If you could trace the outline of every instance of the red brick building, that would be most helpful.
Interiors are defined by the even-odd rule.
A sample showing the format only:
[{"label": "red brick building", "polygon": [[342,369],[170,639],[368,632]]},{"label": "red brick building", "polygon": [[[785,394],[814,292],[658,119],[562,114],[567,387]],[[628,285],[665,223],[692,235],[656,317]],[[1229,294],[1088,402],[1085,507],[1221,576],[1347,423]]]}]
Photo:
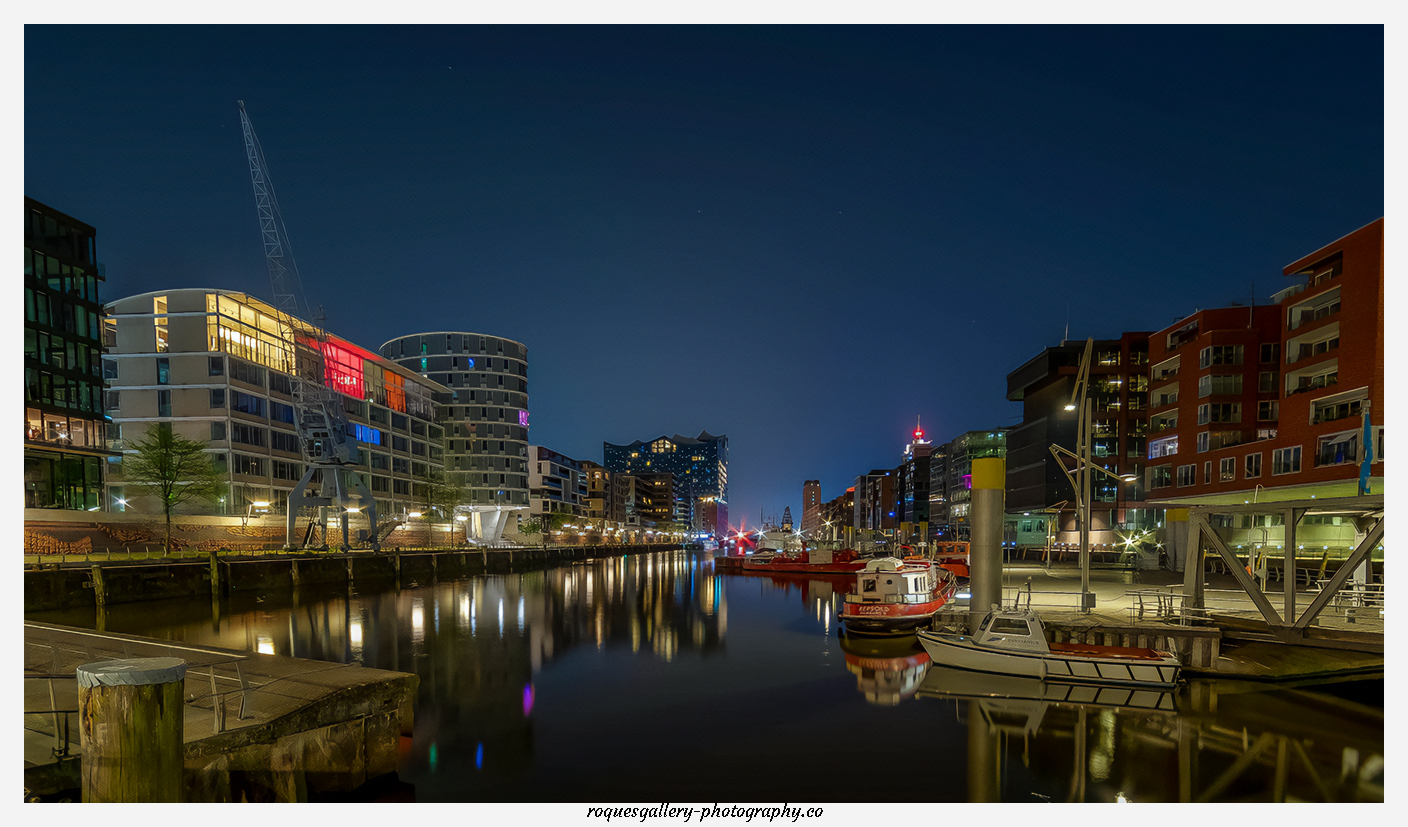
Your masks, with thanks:
[{"label": "red brick building", "polygon": [[1150,336],[1150,412],[1146,479],[1150,499],[1165,500],[1222,495],[1230,501],[1255,488],[1277,489],[1273,497],[1354,494],[1358,478],[1363,416],[1371,415],[1374,437],[1373,491],[1382,491],[1382,427],[1384,420],[1383,218],[1285,266],[1283,274],[1293,282],[1273,297],[1274,303],[1263,307],[1234,307],[1200,311]]}]

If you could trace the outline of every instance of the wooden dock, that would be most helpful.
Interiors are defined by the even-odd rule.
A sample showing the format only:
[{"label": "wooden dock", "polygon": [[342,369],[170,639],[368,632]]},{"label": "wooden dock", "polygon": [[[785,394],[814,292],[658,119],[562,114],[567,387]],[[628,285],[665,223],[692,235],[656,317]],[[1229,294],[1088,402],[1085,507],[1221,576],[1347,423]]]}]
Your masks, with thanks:
[{"label": "wooden dock", "polygon": [[78,788],[79,745],[77,667],[83,663],[133,657],[178,657],[188,663],[183,692],[185,784],[188,802],[303,801],[311,794],[347,791],[396,770],[401,738],[411,733],[417,676],[347,665],[214,648],[26,621],[24,629],[24,739],[25,785],[32,795],[51,795]]}]

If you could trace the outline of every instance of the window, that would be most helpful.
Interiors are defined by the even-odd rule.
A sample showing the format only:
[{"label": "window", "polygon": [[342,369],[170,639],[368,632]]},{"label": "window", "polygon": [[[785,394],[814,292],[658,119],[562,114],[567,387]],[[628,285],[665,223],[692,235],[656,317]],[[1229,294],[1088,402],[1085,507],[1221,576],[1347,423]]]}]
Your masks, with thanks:
[{"label": "window", "polygon": [[396,435],[392,435],[392,447],[394,450],[404,452],[408,450],[408,440],[404,437]]},{"label": "window", "polygon": [[1354,430],[1321,437],[1318,441],[1316,456],[1316,465],[1320,466],[1355,463],[1359,461],[1360,430]]},{"label": "window", "polygon": [[104,393],[104,410],[108,412],[115,412],[120,410],[120,392],[115,390],[111,390]]},{"label": "window", "polygon": [[410,480],[395,479],[392,481],[393,487],[393,491],[395,494],[406,495],[410,495]]},{"label": "window", "polygon": [[1273,475],[1296,473],[1301,470],[1301,445],[1288,448],[1284,448],[1273,451],[1273,466],[1272,471]]},{"label": "window", "polygon": [[271,449],[292,453],[299,453],[300,448],[299,444],[299,440],[296,434],[282,431],[273,428],[270,432],[270,437]]},{"label": "window", "polygon": [[271,461],[272,475],[274,479],[295,481],[301,479],[301,466],[297,463],[293,463],[275,459]]},{"label": "window", "polygon": [[292,396],[293,392],[293,382],[292,378],[284,374],[274,372],[270,372],[269,377],[269,390],[288,396]]},{"label": "window", "polygon": [[1201,349],[1199,364],[1202,369],[1210,366],[1223,364],[1232,365],[1241,365],[1243,360],[1243,345],[1215,345]]},{"label": "window", "polygon": [[1241,421],[1241,403],[1206,403],[1198,407],[1198,424],[1221,423],[1237,423]]},{"label": "window", "polygon": [[1315,424],[1360,416],[1366,397],[1366,390],[1362,388],[1355,391],[1338,394],[1314,400],[1311,405],[1311,424]]},{"label": "window", "polygon": [[211,422],[211,441],[222,441],[226,439],[226,424],[223,422]]},{"label": "window", "polygon": [[1279,361],[1280,343],[1267,343],[1260,346],[1260,362],[1263,364],[1273,364]]},{"label": "window", "polygon": [[1234,457],[1227,457],[1219,460],[1219,482],[1226,482],[1235,480],[1235,471],[1236,461]]},{"label": "window", "polygon": [[1263,393],[1269,393],[1277,391],[1277,372],[1273,371],[1269,372],[1259,372],[1258,392]]},{"label": "window", "polygon": [[1258,402],[1258,421],[1277,421],[1279,414],[1279,402],[1274,400]]},{"label": "window", "polygon": [[1262,453],[1255,453],[1246,455],[1244,463],[1244,478],[1259,478],[1262,473]]},{"label": "window", "polygon": [[224,357],[216,356],[208,358],[208,376],[224,376]]},{"label": "window", "polygon": [[1241,374],[1223,375],[1214,374],[1200,377],[1198,387],[1199,398],[1211,395],[1238,394],[1242,393],[1242,378]]},{"label": "window", "polygon": [[156,360],[157,374],[157,384],[169,384],[170,376],[170,369],[169,358],[159,358]]},{"label": "window", "polygon": [[265,400],[261,397],[255,396],[232,390],[230,394],[231,400],[231,410],[264,418],[265,412]]},{"label": "window", "polygon": [[1184,465],[1178,467],[1178,479],[1177,486],[1184,487],[1196,484],[1196,466],[1192,464]]},{"label": "window", "polygon": [[264,447],[266,443],[264,428],[237,422],[232,423],[231,438],[233,442],[259,447]]},{"label": "window", "polygon": [[168,417],[172,416],[171,401],[171,390],[158,390],[157,395],[158,417]]},{"label": "window", "polygon": [[293,407],[270,399],[269,403],[270,419],[288,424],[294,424],[294,411]]},{"label": "window", "polygon": [[1212,465],[1211,461],[1205,461],[1203,468],[1203,482],[1205,485],[1211,483],[1211,473]]},{"label": "window", "polygon": [[[114,381],[118,379],[118,366],[116,360],[104,358],[102,361],[102,373],[103,379],[110,381]],[[33,332],[27,329],[26,334]]]},{"label": "window", "polygon": [[264,388],[265,380],[265,372],[264,368],[234,357],[230,358],[230,378]]},{"label": "window", "polygon": [[1209,450],[1210,438],[1210,432],[1204,431],[1197,434],[1197,452],[1201,453]]},{"label": "window", "polygon": [[209,404],[210,408],[224,408],[226,403],[225,389],[212,389],[209,393]]},{"label": "window", "polygon": [[232,453],[232,469],[234,473],[251,475],[256,476],[264,476],[264,471],[263,460],[260,458],[237,453]]}]

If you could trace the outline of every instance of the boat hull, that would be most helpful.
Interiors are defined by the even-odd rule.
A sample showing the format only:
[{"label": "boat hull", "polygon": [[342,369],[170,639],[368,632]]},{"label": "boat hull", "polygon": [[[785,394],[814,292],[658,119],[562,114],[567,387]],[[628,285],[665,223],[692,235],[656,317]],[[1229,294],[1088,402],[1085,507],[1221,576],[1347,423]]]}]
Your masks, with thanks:
[{"label": "boat hull", "polygon": [[[976,645],[968,636],[923,632],[919,634],[920,642],[934,663],[977,671],[1049,680],[1097,684],[1166,687],[1176,686],[1180,665],[1170,656],[1131,656],[1000,651]],[[1093,652],[1118,647],[1084,647],[1081,651]]]},{"label": "boat hull", "polygon": [[928,625],[934,616],[949,600],[946,594],[924,603],[906,604],[882,603],[859,603],[847,601],[841,608],[840,619],[844,629],[850,633],[864,635],[894,635],[911,633]]}]

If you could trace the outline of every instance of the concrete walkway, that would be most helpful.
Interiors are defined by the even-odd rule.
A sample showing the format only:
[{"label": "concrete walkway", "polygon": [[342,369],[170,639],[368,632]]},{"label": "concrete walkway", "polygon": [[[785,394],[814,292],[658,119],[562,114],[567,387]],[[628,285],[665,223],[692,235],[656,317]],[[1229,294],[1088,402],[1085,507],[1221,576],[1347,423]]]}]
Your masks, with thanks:
[{"label": "concrete walkway", "polygon": [[[379,724],[393,740],[408,728],[417,679],[412,675],[341,664],[181,644],[136,636],[28,622],[24,623],[24,751],[26,786],[41,794],[77,785],[74,762],[66,760],[79,754],[77,666],[90,662],[133,657],[178,657],[186,662],[184,725],[188,773],[222,754],[353,723],[366,732],[365,717],[378,716],[392,718]],[[366,754],[363,748],[364,762],[359,783],[367,778]]]}]

